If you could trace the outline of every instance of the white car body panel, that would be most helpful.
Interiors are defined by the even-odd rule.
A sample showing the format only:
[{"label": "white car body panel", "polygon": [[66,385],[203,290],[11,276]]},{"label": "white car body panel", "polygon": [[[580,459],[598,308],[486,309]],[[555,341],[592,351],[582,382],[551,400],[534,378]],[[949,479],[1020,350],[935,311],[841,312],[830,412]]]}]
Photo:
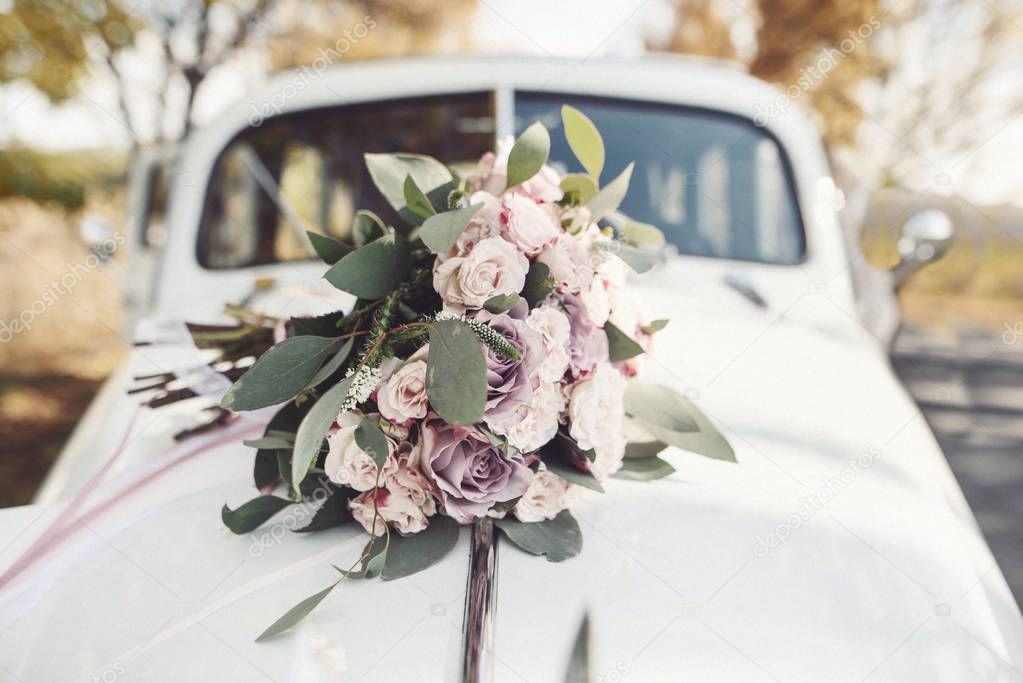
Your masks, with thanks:
[{"label": "white car body panel", "polygon": [[[777,266],[678,256],[633,282],[653,318],[669,317],[643,376],[688,391],[735,446],[740,465],[709,461],[671,448],[665,455],[679,471],[658,482],[612,481],[605,496],[586,493],[575,510],[585,536],[580,557],[553,565],[500,542],[493,665],[494,680],[561,681],[579,624],[589,613],[593,680],[1014,681],[1023,667],[1023,619],[947,464],[918,410],[892,373],[882,348],[858,321],[821,146],[808,122],[793,111],[767,123],[790,158],[807,235],[808,259],[800,266]],[[110,671],[127,681],[226,680],[457,680],[468,547],[467,531],[445,562],[404,580],[344,583],[291,633],[261,645],[251,642],[261,630],[298,600],[327,586],[361,549],[361,536],[349,528],[311,534],[277,534],[274,522],[243,538],[224,530],[216,511],[251,498],[252,451],[240,443],[247,416],[230,430],[174,445],[171,435],[193,421],[201,398],[151,412],[123,393],[127,376],[165,366],[178,350],[160,346],[139,349],[92,410],[33,506],[0,512],[0,573],[11,566],[112,455],[129,424],[134,436],[78,515],[104,500],[116,500],[0,594],[0,681],[101,680]],[[777,93],[739,73],[684,62],[584,63],[560,80],[556,63],[544,60],[432,59],[355,66],[326,73],[285,104],[287,111],[352,101],[449,91],[515,87],[676,102],[751,116]],[[255,276],[270,274],[293,285],[321,276],[322,266],[314,263],[228,271],[205,271],[195,261],[195,233],[210,166],[253,110],[290,80],[283,75],[193,138],[182,156],[180,176],[192,183],[175,189],[156,312],[214,318],[223,302],[246,295]],[[770,305],[758,308],[721,282],[729,272],[749,277]],[[794,522],[804,498],[831,489],[828,505]],[[757,541],[788,527],[786,542],[763,553]],[[864,453],[874,455],[848,483],[833,484]],[[221,440],[225,443],[177,461],[199,444]]]}]

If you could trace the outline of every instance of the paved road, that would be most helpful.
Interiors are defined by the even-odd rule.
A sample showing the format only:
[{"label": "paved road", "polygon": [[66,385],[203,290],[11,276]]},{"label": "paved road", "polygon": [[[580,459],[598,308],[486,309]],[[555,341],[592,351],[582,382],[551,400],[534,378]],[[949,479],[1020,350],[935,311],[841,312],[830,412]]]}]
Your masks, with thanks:
[{"label": "paved road", "polygon": [[1023,335],[990,333],[967,328],[958,329],[957,339],[943,338],[921,328],[905,328],[897,338],[893,355],[893,364],[919,404],[937,437],[1019,604],[1023,604]]}]

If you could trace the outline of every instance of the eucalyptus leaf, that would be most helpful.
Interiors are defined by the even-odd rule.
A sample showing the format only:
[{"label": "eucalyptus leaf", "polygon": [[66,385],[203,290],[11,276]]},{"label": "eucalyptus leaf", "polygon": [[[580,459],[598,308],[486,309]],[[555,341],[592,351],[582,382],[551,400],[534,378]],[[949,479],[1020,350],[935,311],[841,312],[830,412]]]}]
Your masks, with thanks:
[{"label": "eucalyptus leaf", "polygon": [[686,397],[670,388],[647,383],[633,379],[627,384],[625,396],[625,411],[628,418],[636,419],[647,434],[669,445],[708,457],[732,462],[736,461],[734,450],[724,437],[696,405]]},{"label": "eucalyptus leaf", "polygon": [[621,174],[601,189],[587,204],[595,220],[605,216],[616,210],[626,196],[634,166],[631,161]]},{"label": "eucalyptus leaf", "polygon": [[624,456],[627,459],[643,459],[655,456],[666,448],[668,444],[658,441],[631,441],[627,443]]},{"label": "eucalyptus leaf", "polygon": [[446,253],[452,248],[476,213],[482,208],[483,204],[475,204],[470,206],[443,212],[428,217],[422,225],[419,234],[425,245],[434,253]]},{"label": "eucalyptus leaf", "polygon": [[652,335],[664,329],[670,321],[667,319],[657,319],[646,325],[641,328],[644,333],[648,335]]},{"label": "eucalyptus leaf", "polygon": [[426,383],[428,398],[431,406],[443,419],[452,424],[470,425],[482,420],[487,392],[486,368],[481,343],[467,323],[457,320],[440,320],[430,326],[430,351],[428,359]]},{"label": "eucalyptus leaf", "polygon": [[257,439],[244,440],[243,444],[248,447],[260,449],[288,449],[292,448],[294,444],[293,439],[289,440],[279,436],[265,436]]},{"label": "eucalyptus leaf", "polygon": [[386,227],[382,220],[373,212],[366,210],[358,210],[354,216],[352,226],[352,234],[355,245],[359,247],[363,246],[383,236],[387,233]]},{"label": "eucalyptus leaf", "polygon": [[517,305],[521,298],[518,294],[512,293],[513,294],[496,295],[490,298],[484,303],[483,308],[489,312],[497,314],[505,312],[513,308]]},{"label": "eucalyptus leaf", "polygon": [[296,532],[303,533],[331,528],[350,520],[352,516],[347,504],[349,497],[345,489],[337,489],[331,493],[316,511],[308,525],[295,529]]},{"label": "eucalyptus leaf", "polygon": [[316,336],[333,337],[338,335],[338,323],[344,316],[343,311],[333,311],[318,316],[304,317],[292,317],[291,320],[294,332],[293,336],[305,336],[309,335]]},{"label": "eucalyptus leaf", "polygon": [[310,231],[306,232],[316,253],[326,264],[332,265],[353,250],[351,246],[342,243],[334,238]]},{"label": "eucalyptus leaf", "polygon": [[339,583],[335,583],[323,590],[305,599],[290,609],[257,637],[256,642],[264,641],[285,631],[293,626],[306,617]]},{"label": "eucalyptus leaf", "polygon": [[581,470],[576,463],[586,461],[586,456],[570,438],[564,434],[559,432],[555,437],[540,449],[540,458],[550,471],[571,483],[576,484],[595,491],[603,493],[604,489],[592,473]]},{"label": "eucalyptus leaf", "polygon": [[406,177],[411,176],[417,187],[428,195],[434,190],[451,182],[452,178],[451,173],[444,164],[429,156],[403,153],[396,154],[365,154],[365,163],[372,179],[390,205],[400,213],[408,213],[404,189]]},{"label": "eucalyptus leaf", "polygon": [[335,287],[364,299],[379,299],[392,292],[407,275],[411,265],[411,256],[408,244],[404,237],[396,234],[388,234],[348,254],[328,270],[324,276]]},{"label": "eucalyptus leaf", "polygon": [[379,426],[368,418],[363,417],[356,429],[354,435],[356,443],[374,462],[377,466],[378,470],[382,469],[389,453],[388,441]]},{"label": "eucalyptus leaf", "polygon": [[609,359],[613,362],[623,361],[634,357],[643,354],[644,350],[638,343],[610,321],[605,323],[603,330],[608,340],[609,350]]},{"label": "eucalyptus leaf", "polygon": [[560,183],[560,187],[565,194],[575,194],[575,199],[578,204],[585,204],[597,194],[598,189],[596,183],[590,176],[583,174],[567,174],[562,179]]},{"label": "eucalyptus leaf", "polygon": [[663,478],[675,472],[675,468],[657,456],[652,456],[645,458],[629,458],[622,461],[622,467],[614,476],[618,478],[648,481]]},{"label": "eucalyptus leaf", "polygon": [[642,273],[647,271],[663,259],[657,251],[632,247],[616,240],[608,242],[596,242],[595,246],[620,258],[636,273]]},{"label": "eucalyptus leaf", "polygon": [[525,280],[522,295],[527,301],[530,308],[534,308],[544,301],[554,290],[554,284],[550,277],[550,271],[547,265],[539,261],[533,261],[530,265]]},{"label": "eucalyptus leaf", "polygon": [[381,577],[385,581],[397,579],[417,573],[439,562],[455,547],[459,534],[459,526],[451,517],[436,515],[430,519],[429,526],[421,532],[407,536],[403,536],[392,532],[386,558]]},{"label": "eucalyptus leaf", "polygon": [[227,505],[223,506],[221,513],[223,523],[235,534],[246,534],[256,529],[273,516],[286,507],[292,505],[294,501],[270,495],[256,497],[232,511]]},{"label": "eucalyptus leaf", "polygon": [[598,180],[604,165],[605,155],[604,144],[599,132],[590,119],[577,109],[567,105],[562,105],[561,115],[568,144],[589,175]]},{"label": "eucalyptus leaf", "polygon": [[436,211],[425,194],[418,186],[412,176],[408,175],[405,179],[403,189],[407,208],[419,219],[417,223],[430,216],[434,215]]},{"label": "eucalyptus leaf", "polygon": [[538,173],[547,161],[550,149],[550,139],[548,131],[541,123],[535,122],[526,129],[515,142],[509,154],[507,169],[507,185],[505,189],[514,187],[530,179]]},{"label": "eucalyptus leaf", "polygon": [[326,433],[338,417],[352,380],[349,376],[322,395],[308,412],[298,428],[295,446],[292,454],[291,471],[291,487],[297,490],[317,458]]},{"label": "eucalyptus leaf", "polygon": [[349,338],[334,354],[316,373],[305,386],[306,389],[314,388],[334,374],[342,366],[349,356],[354,343],[354,338]]},{"label": "eucalyptus leaf", "polygon": [[256,452],[254,460],[253,471],[253,475],[254,483],[257,489],[262,489],[269,486],[273,486],[279,479],[277,451],[272,449],[261,449]]},{"label": "eucalyptus leaf", "polygon": [[564,510],[553,519],[539,522],[524,523],[510,518],[495,519],[494,523],[514,545],[525,551],[534,555],[544,555],[549,562],[560,562],[578,555],[582,547],[582,535],[578,523],[568,511]]},{"label": "eucalyptus leaf", "polygon": [[656,227],[649,224],[636,221],[626,221],[621,229],[621,235],[623,240],[626,244],[640,248],[658,248],[663,247],[666,241],[664,234]]},{"label": "eucalyptus leaf", "polygon": [[261,356],[251,368],[234,383],[222,399],[221,405],[225,408],[236,411],[248,411],[280,403],[292,398],[302,390],[328,357],[341,343],[336,338],[312,336],[298,336],[286,339],[271,348]]}]

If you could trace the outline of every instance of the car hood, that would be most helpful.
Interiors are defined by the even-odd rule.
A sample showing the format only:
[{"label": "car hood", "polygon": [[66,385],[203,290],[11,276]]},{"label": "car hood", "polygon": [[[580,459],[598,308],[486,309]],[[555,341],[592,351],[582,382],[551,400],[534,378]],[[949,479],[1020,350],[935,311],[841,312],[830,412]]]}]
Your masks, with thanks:
[{"label": "car hood", "polygon": [[[880,348],[825,294],[773,293],[763,309],[717,281],[665,270],[635,288],[654,317],[673,317],[646,363],[644,378],[677,387],[700,405],[734,445],[739,464],[711,461],[673,449],[665,453],[678,472],[658,482],[611,481],[605,495],[586,494],[574,510],[585,536],[581,556],[556,565],[499,542],[494,644],[487,657],[496,680],[562,680],[584,617],[589,621],[590,680],[999,680],[1023,665],[1023,628],[1018,609],[927,426],[893,375]],[[235,537],[222,528],[216,510],[251,498],[251,451],[236,443],[250,423],[236,422],[232,432],[193,440],[202,449],[172,445],[169,435],[194,418],[195,403],[137,413],[131,400],[121,397],[109,409],[87,450],[104,455],[66,478],[65,493],[74,493],[113,450],[128,424],[136,436],[76,517],[86,518],[76,533],[0,594],[0,665],[23,680],[61,680],[115,673],[129,680],[455,680],[458,676],[468,549],[467,533],[443,563],[404,580],[344,583],[290,634],[256,645],[253,637],[291,605],[324,587],[358,554],[363,539],[348,529],[305,535],[285,532],[303,520],[276,520],[249,536]],[[10,566],[68,503],[58,496],[56,504],[0,512],[0,567]],[[136,370],[152,365],[156,348],[131,360]],[[98,515],[88,516],[89,504],[116,499]]]}]

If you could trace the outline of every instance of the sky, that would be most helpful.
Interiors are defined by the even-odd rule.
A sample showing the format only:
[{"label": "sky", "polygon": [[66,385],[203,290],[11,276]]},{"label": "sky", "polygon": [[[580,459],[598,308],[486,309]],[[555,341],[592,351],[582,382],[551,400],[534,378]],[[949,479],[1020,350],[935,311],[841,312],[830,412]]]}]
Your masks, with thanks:
[{"label": "sky", "polygon": [[[580,58],[595,56],[638,56],[644,51],[646,38],[664,36],[674,22],[669,0],[518,0],[514,1],[480,0],[472,26],[472,37],[479,51],[522,53]],[[116,91],[108,78],[100,73],[81,86],[81,95],[67,104],[53,105],[28,86],[16,84],[0,88],[0,144],[8,144],[13,140],[48,150],[124,146],[128,142],[116,108]],[[937,165],[948,170],[954,186],[977,202],[987,204],[1009,202],[1023,205],[1023,165],[1018,161],[1023,154],[1023,118],[1018,117],[980,137],[988,140],[965,158],[936,160]],[[250,58],[211,75],[212,87],[206,87],[197,103],[196,118],[200,124],[211,119],[245,93],[261,76],[262,67],[257,58]],[[737,3],[732,36],[740,50],[752,43],[755,24]],[[885,132],[877,129],[864,132],[871,145],[893,144]],[[153,66],[141,62],[131,66],[142,79]],[[1006,87],[1022,87],[1016,70],[1006,81]]]}]

